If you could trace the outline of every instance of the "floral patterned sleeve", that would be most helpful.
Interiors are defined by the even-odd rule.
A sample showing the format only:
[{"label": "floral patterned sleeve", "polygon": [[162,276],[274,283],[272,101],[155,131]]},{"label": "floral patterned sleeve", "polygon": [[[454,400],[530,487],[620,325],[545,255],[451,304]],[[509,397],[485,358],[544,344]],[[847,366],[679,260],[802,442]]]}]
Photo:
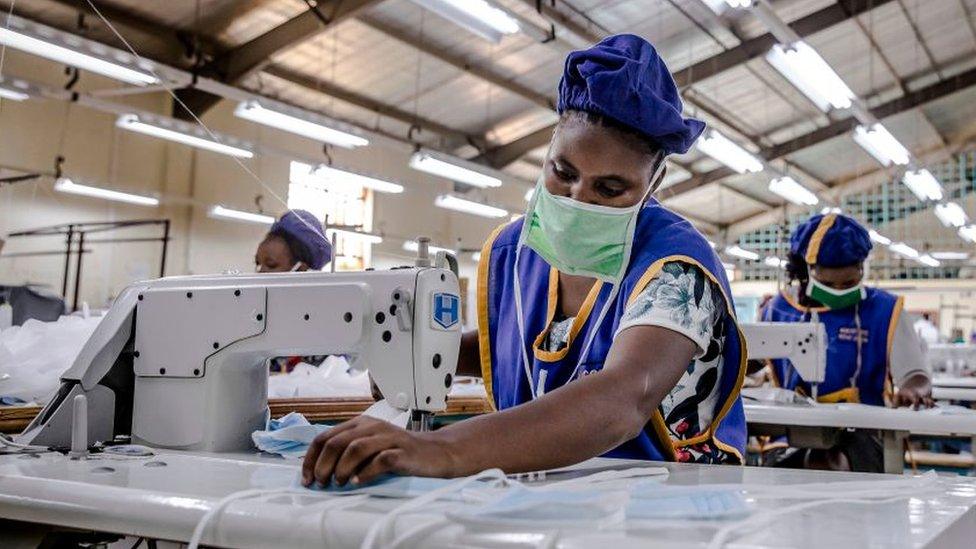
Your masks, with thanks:
[{"label": "floral patterned sleeve", "polygon": [[720,291],[715,283],[711,281],[699,267],[684,262],[669,262],[664,265],[661,271],[626,309],[618,327],[617,333],[634,326],[651,325],[670,329],[683,335],[694,342],[698,348],[695,359],[702,357],[708,351],[715,325],[720,321],[724,308]]}]

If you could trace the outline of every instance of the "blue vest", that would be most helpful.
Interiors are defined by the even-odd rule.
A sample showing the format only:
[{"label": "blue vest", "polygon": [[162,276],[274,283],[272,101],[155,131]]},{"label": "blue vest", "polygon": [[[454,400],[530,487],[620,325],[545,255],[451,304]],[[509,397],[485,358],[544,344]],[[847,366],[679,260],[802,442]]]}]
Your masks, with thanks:
[{"label": "blue vest", "polygon": [[[676,449],[707,441],[742,461],[747,433],[743,409],[739,394],[745,370],[746,348],[735,319],[730,290],[723,266],[707,242],[688,221],[669,211],[652,199],[639,212],[630,264],[619,291],[601,326],[592,326],[610,294],[611,286],[596,281],[571,327],[568,345],[556,352],[543,351],[541,347],[556,310],[558,298],[558,272],[527,246],[522,250],[519,266],[525,333],[524,341],[520,336],[516,317],[514,275],[513,270],[522,219],[499,227],[489,238],[482,251],[478,273],[478,298],[479,332],[482,371],[490,399],[497,409],[511,408],[532,399],[522,359],[522,344],[532,359],[533,382],[539,394],[556,389],[569,381],[591,330],[598,330],[580,369],[581,376],[602,368],[626,305],[643,290],[666,262],[676,260],[698,265],[721,286],[729,312],[724,328],[725,336],[722,375],[718,381],[720,397],[713,413],[713,420],[706,432],[688,440],[672,440],[660,410],[655,412],[640,435],[604,455],[611,457],[657,460],[675,460]],[[648,352],[647,360],[654,361],[653,352]]]},{"label": "blue vest", "polygon": [[[857,346],[855,320],[855,307],[836,310],[803,307],[785,293],[778,295],[762,313],[765,321],[802,322],[810,320],[812,311],[818,312],[820,322],[824,324],[828,338],[825,381],[818,386],[819,400],[823,402],[858,402],[879,406],[885,406],[885,396],[890,390],[889,357],[894,330],[903,305],[903,299],[880,289],[868,288],[866,298],[858,305],[861,327],[861,371],[852,387],[851,380],[856,371]],[[799,389],[810,395],[810,386],[801,379],[787,359],[773,360],[773,372],[779,385],[788,389]]]}]

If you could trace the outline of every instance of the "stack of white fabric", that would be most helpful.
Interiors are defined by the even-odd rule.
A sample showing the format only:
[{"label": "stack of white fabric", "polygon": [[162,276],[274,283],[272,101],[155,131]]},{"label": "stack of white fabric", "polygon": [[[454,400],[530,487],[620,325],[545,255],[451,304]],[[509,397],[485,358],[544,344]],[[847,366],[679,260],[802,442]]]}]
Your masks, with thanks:
[{"label": "stack of white fabric", "polygon": [[62,316],[55,322],[26,321],[22,326],[15,326],[0,331],[0,397],[14,397],[30,403],[44,404],[58,388],[61,374],[70,367],[103,317]]}]

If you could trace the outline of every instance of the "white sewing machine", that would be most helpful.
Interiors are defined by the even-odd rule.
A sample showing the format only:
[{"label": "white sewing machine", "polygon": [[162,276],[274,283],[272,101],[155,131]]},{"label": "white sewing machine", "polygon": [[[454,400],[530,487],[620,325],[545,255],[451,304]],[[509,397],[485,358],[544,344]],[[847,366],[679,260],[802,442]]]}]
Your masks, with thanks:
[{"label": "white sewing machine", "polygon": [[[265,427],[268,416],[267,395],[268,359],[280,356],[346,354],[354,368],[368,369],[376,384],[395,408],[412,411],[413,428],[424,428],[431,412],[443,411],[456,367],[460,341],[460,300],[455,258],[440,252],[432,264],[422,244],[416,266],[380,271],[337,273],[302,273],[172,277],[136,284],[124,290],[62,379],[61,389],[16,441],[27,444],[64,447],[81,435],[84,444],[130,434],[133,442],[159,448],[213,452],[245,451],[251,448],[250,433]],[[86,402],[75,402],[80,394]]]},{"label": "white sewing machine", "polygon": [[817,396],[817,385],[825,379],[826,368],[827,336],[824,325],[820,323],[757,322],[759,323],[744,323],[740,325],[746,340],[749,359],[789,359],[796,370],[803,380],[810,384],[813,398]]}]

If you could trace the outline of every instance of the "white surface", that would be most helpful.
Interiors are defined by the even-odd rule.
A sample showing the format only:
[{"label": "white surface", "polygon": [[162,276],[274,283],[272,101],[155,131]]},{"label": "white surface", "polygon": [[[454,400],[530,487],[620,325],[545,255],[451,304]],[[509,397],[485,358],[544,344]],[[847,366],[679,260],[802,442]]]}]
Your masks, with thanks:
[{"label": "white surface", "polygon": [[[98,460],[72,461],[56,453],[39,457],[0,456],[0,518],[79,527],[173,540],[187,540],[198,519],[219,499],[237,491],[258,488],[277,489],[290,487],[298,475],[298,466],[253,454],[213,456],[166,452],[150,458],[121,461]],[[963,540],[976,536],[976,482],[962,477],[940,478],[941,492],[888,503],[868,505],[832,504],[781,517],[738,540],[749,547],[839,548],[844,547],[923,547],[951,526],[962,529]],[[236,547],[357,547],[372,524],[402,501],[371,499],[343,509],[339,498],[316,492],[305,492],[299,495],[279,495],[232,502],[217,519],[217,540],[209,528],[203,542]],[[674,547],[679,542],[689,547],[702,547],[719,527],[730,523],[717,521],[663,522],[601,528],[562,529],[552,540],[552,547]],[[891,476],[726,466],[644,463],[669,469],[668,485],[730,484],[769,485],[890,480]],[[486,546],[495,547],[535,546],[554,531],[506,531],[506,527],[480,531],[445,522],[423,533],[405,546],[428,547]],[[424,513],[405,516],[395,524],[397,533],[442,520],[441,510],[465,504],[451,502],[432,504]],[[750,502],[757,510],[754,517],[798,500],[760,499]],[[588,467],[634,467],[635,461],[590,460]],[[568,477],[550,473],[548,482]]]},{"label": "white surface", "polygon": [[976,388],[933,387],[933,397],[937,400],[950,400],[970,402],[976,402]]},{"label": "white surface", "polygon": [[889,408],[859,404],[819,404],[812,406],[804,406],[751,403],[747,401],[744,406],[747,423],[800,426],[839,427],[901,431],[923,434],[976,436],[976,410],[971,414],[943,414],[935,410],[913,410],[905,408]]},{"label": "white surface", "polygon": [[932,381],[933,387],[958,388],[963,388],[976,389],[976,377],[947,377],[937,376]]}]

